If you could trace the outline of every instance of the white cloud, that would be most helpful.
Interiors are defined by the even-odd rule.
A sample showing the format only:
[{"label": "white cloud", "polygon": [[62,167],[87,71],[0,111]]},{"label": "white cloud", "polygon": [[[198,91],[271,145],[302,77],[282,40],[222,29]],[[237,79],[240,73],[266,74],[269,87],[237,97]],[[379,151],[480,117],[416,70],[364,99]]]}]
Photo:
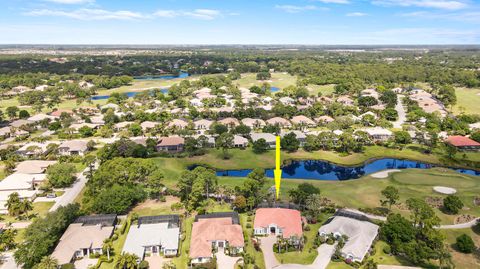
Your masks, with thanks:
[{"label": "white cloud", "polygon": [[456,10],[465,8],[468,6],[468,2],[465,0],[373,0],[372,3],[376,5],[391,6],[415,7],[432,8],[448,10]]},{"label": "white cloud", "polygon": [[357,12],[353,12],[351,13],[347,13],[346,16],[351,17],[359,17],[368,16],[368,14],[367,13]]},{"label": "white cloud", "polygon": [[338,4],[348,4],[351,2],[348,0],[315,0],[323,3],[331,4],[329,3]]},{"label": "white cloud", "polygon": [[196,9],[191,11],[175,10],[157,10],[153,15],[157,17],[168,18],[183,17],[187,17],[204,20],[212,20],[222,16],[222,14],[219,10],[205,9]]},{"label": "white cloud", "polygon": [[400,14],[400,16],[408,18],[412,18],[424,20],[424,19],[445,20],[457,21],[471,23],[480,23],[480,11],[476,11],[454,12],[446,12],[448,13],[442,12],[440,13],[436,12],[420,11],[416,11],[418,12],[413,12]]},{"label": "white cloud", "polygon": [[137,12],[127,11],[111,11],[100,9],[80,9],[69,11],[58,10],[44,9],[35,10],[23,13],[24,15],[31,16],[48,16],[65,17],[75,19],[88,21],[95,20],[130,20],[141,19],[149,17],[145,15]]},{"label": "white cloud", "polygon": [[96,1],[94,0],[44,0],[44,1],[57,3],[62,4],[84,4],[93,3]]},{"label": "white cloud", "polygon": [[318,9],[317,8],[316,6],[310,5],[303,6],[289,5],[276,5],[275,8],[278,9],[282,10],[289,13],[297,13],[305,11],[314,10]]}]

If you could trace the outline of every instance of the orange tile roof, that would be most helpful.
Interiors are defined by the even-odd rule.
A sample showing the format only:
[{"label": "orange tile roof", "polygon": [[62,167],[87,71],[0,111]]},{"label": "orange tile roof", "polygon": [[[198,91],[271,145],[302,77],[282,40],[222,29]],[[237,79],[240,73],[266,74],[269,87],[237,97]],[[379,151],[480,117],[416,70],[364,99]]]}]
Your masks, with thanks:
[{"label": "orange tile roof", "polygon": [[212,218],[210,219],[200,219],[196,222],[193,223],[191,241],[190,250],[189,254],[191,258],[208,257],[212,257],[212,248],[211,241],[224,240],[228,242],[229,246],[238,247],[244,247],[244,239],[241,225],[236,224],[232,224],[232,218]]},{"label": "orange tile roof", "polygon": [[467,137],[461,136],[451,136],[447,138],[447,142],[454,146],[458,147],[465,146],[480,146],[480,143],[476,142],[476,141],[471,139]]},{"label": "orange tile roof", "polygon": [[267,227],[271,224],[274,224],[283,229],[283,236],[286,238],[296,235],[297,236],[302,236],[302,221],[300,211],[291,209],[277,208],[261,208],[256,210],[254,225],[255,228]]}]

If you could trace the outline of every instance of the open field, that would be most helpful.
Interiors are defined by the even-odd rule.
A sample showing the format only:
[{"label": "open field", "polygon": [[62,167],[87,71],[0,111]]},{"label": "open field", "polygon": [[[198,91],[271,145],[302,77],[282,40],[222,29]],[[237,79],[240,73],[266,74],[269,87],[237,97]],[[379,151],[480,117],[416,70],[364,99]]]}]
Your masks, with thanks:
[{"label": "open field", "polygon": [[480,102],[480,89],[470,89],[462,87],[456,87],[457,104],[453,108],[453,114],[459,114],[463,112],[467,114],[480,114],[479,104]]},{"label": "open field", "polygon": [[310,94],[317,96],[318,96],[318,93],[321,93],[323,97],[324,96],[331,95],[334,91],[334,84],[324,85],[315,85],[311,84],[307,86],[307,88],[310,92]]},{"label": "open field", "polygon": [[260,85],[265,82],[269,83],[272,87],[278,87],[282,89],[288,86],[292,85],[296,85],[297,78],[286,73],[274,72],[276,73],[271,73],[272,77],[266,81],[262,81],[256,80],[256,73],[250,73],[242,74],[242,77],[238,80],[232,82],[240,87],[250,88],[255,85]]}]

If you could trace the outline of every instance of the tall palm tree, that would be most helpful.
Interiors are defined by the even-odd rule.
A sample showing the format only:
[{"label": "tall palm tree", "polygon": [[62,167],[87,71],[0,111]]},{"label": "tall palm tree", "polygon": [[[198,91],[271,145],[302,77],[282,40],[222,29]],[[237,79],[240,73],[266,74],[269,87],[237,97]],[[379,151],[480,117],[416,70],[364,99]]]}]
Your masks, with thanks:
[{"label": "tall palm tree", "polygon": [[10,216],[18,216],[20,213],[21,212],[20,207],[20,203],[21,203],[18,192],[14,192],[10,194],[6,203],[5,206],[7,209]]},{"label": "tall palm tree", "polygon": [[139,257],[134,254],[126,253],[122,253],[118,258],[115,264],[115,269],[135,269],[138,267],[138,263]]},{"label": "tall palm tree", "polygon": [[103,247],[103,249],[106,253],[107,251],[107,260],[110,260],[110,251],[113,247],[113,245],[110,239],[106,239],[104,242]]},{"label": "tall palm tree", "polygon": [[25,214],[27,219],[28,219],[29,215],[28,214],[29,211],[33,210],[33,205],[32,201],[28,199],[24,199],[19,205],[20,212]]},{"label": "tall palm tree", "polygon": [[58,261],[54,258],[50,256],[46,256],[44,257],[43,257],[39,264],[38,264],[34,267],[37,269],[57,269],[58,267]]}]

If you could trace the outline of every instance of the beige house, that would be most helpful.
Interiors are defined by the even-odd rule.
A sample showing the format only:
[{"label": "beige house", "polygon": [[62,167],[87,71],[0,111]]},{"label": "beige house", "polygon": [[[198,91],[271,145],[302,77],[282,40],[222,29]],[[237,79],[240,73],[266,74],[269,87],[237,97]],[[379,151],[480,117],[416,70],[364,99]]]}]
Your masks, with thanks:
[{"label": "beige house", "polygon": [[116,215],[96,215],[98,216],[82,217],[70,225],[60,239],[58,244],[52,254],[52,257],[58,260],[59,265],[71,263],[78,259],[87,258],[92,254],[102,254],[103,252],[102,248],[104,240],[109,238],[112,236],[116,222]]},{"label": "beige house", "polygon": [[74,140],[64,141],[58,148],[60,154],[66,156],[71,156],[78,155],[82,156],[86,153],[88,149],[86,141]]}]

